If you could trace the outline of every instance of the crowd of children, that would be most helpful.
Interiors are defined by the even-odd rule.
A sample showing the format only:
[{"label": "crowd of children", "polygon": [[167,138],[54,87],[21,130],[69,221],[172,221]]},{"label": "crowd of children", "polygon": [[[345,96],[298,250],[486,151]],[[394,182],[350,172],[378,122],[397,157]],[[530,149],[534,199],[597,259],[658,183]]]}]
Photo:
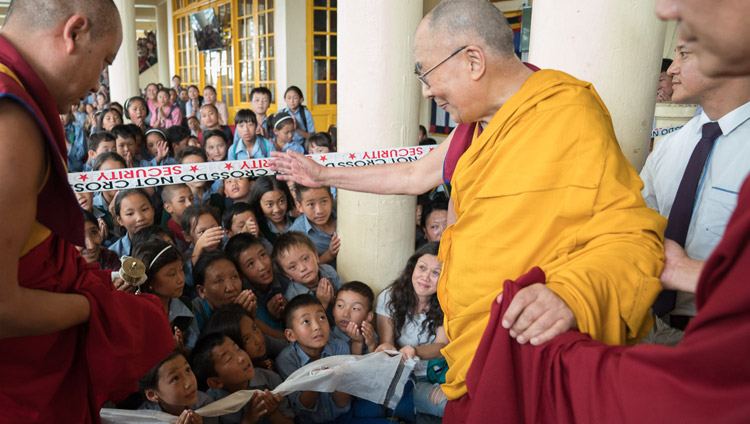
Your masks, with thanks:
[{"label": "crowd of children", "polygon": [[[416,412],[441,417],[445,401],[436,379],[428,377],[427,369],[441,369],[428,361],[441,359],[439,350],[446,342],[436,291],[440,271],[436,242],[444,229],[447,204],[441,193],[429,193],[419,200],[425,211],[416,221],[420,248],[408,262],[401,276],[377,298],[368,284],[356,281],[344,282],[336,270],[336,258],[343,245],[336,232],[336,189],[300,186],[266,176],[255,179],[245,178],[194,182],[154,188],[76,194],[86,219],[86,244],[78,249],[85,260],[104,269],[119,270],[122,256],[136,257],[145,265],[147,280],[137,288],[116,277],[113,282],[117,289],[152,294],[160,299],[173,329],[175,349],[141,379],[139,391],[118,407],[158,410],[179,416],[179,423],[377,422],[389,416],[412,422]],[[252,109],[238,110],[229,126],[224,103],[216,100],[216,90],[209,85],[200,93],[197,87],[180,88],[178,79],[171,89],[149,83],[143,96],[130,97],[121,108],[118,104],[103,104],[94,121],[76,108],[61,116],[69,143],[69,172],[270,157],[270,152],[291,150],[313,154],[336,151],[335,133],[317,132],[300,89],[292,86],[283,94],[287,107],[272,115],[266,113],[272,100],[270,90],[260,86],[251,92]],[[332,355],[372,353],[380,346],[424,359],[399,408],[392,411],[343,393],[297,392],[284,398],[269,392],[297,369],[314,360]],[[261,390],[240,412],[216,418],[200,417],[192,411],[244,388]]]}]

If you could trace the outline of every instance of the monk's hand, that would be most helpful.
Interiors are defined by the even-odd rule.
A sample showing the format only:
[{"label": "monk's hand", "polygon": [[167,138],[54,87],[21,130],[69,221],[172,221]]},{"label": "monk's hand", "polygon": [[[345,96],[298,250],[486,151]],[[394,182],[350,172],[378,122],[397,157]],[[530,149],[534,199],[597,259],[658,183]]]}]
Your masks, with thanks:
[{"label": "monk's hand", "polygon": [[[561,298],[543,284],[537,283],[524,288],[518,292],[511,302],[502,320],[502,326],[509,330],[510,336],[516,339],[518,343],[523,344],[529,342],[533,345],[540,345],[549,341],[558,335],[576,326],[576,321],[573,312]],[[502,294],[497,299],[500,301]]]},{"label": "monk's hand", "polygon": [[677,290],[690,293],[695,293],[697,286],[699,277],[705,263],[694,259],[690,258],[679,244],[670,239],[665,239],[663,244],[666,258],[663,270],[660,278],[663,288],[669,290]]},{"label": "monk's hand", "polygon": [[270,166],[273,171],[277,172],[277,179],[285,181],[293,181],[299,184],[309,187],[321,187],[321,183],[324,167],[304,155],[289,149],[287,152],[270,152],[271,156],[275,159],[271,162]]}]

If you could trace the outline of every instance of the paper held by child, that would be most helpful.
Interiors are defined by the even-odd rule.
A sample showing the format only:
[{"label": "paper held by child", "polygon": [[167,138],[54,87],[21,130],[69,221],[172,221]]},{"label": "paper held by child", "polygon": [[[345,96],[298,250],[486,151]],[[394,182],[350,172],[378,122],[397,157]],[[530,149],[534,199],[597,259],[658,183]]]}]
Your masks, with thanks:
[{"label": "paper held by child", "polygon": [[[400,353],[391,351],[359,355],[339,355],[327,357],[310,363],[294,372],[281,384],[271,392],[285,395],[298,391],[333,392],[338,391],[395,409],[403,393],[404,387],[419,358],[403,359]],[[103,408],[100,413],[103,423],[120,424],[175,423],[178,417],[164,413],[142,410],[134,411]],[[255,390],[241,390],[195,411],[199,415],[206,417],[216,417],[238,411],[250,400]],[[376,380],[373,376],[380,376]]]}]

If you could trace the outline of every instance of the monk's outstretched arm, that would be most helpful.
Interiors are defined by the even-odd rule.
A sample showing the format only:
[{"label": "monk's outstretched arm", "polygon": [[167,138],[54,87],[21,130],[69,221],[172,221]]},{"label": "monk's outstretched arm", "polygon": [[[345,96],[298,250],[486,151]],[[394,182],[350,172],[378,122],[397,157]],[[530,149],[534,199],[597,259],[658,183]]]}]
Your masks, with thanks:
[{"label": "monk's outstretched arm", "polygon": [[272,152],[271,155],[276,158],[271,168],[284,174],[278,177],[283,180],[291,180],[306,186],[330,186],[348,190],[379,194],[396,194],[419,195],[439,185],[443,182],[442,176],[443,164],[453,133],[452,133],[431,152],[417,161],[404,163],[358,167],[335,168],[322,166],[301,154],[290,151],[286,153]]},{"label": "monk's outstretched arm", "polygon": [[29,114],[15,102],[0,99],[0,182],[0,221],[5,225],[0,235],[0,308],[0,338],[8,338],[53,333],[86,322],[91,312],[89,302],[84,295],[57,293],[20,287],[18,281],[18,263],[35,221],[37,192],[42,182],[45,169],[44,148],[38,128]]}]

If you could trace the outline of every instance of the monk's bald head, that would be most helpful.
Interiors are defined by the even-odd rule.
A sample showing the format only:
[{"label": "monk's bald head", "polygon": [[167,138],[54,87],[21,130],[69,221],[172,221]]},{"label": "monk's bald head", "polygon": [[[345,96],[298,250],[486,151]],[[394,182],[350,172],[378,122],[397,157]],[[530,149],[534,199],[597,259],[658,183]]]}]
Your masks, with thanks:
[{"label": "monk's bald head", "polygon": [[29,32],[48,30],[55,27],[73,15],[78,14],[85,16],[89,21],[92,37],[98,38],[111,31],[120,31],[119,13],[116,6],[112,0],[11,0],[4,25],[22,28]]},{"label": "monk's bald head", "polygon": [[431,34],[436,36],[452,38],[455,45],[465,45],[476,44],[480,40],[498,56],[505,57],[514,55],[514,42],[513,33],[503,13],[496,7],[486,0],[444,0],[435,7],[425,18],[426,23]]}]

